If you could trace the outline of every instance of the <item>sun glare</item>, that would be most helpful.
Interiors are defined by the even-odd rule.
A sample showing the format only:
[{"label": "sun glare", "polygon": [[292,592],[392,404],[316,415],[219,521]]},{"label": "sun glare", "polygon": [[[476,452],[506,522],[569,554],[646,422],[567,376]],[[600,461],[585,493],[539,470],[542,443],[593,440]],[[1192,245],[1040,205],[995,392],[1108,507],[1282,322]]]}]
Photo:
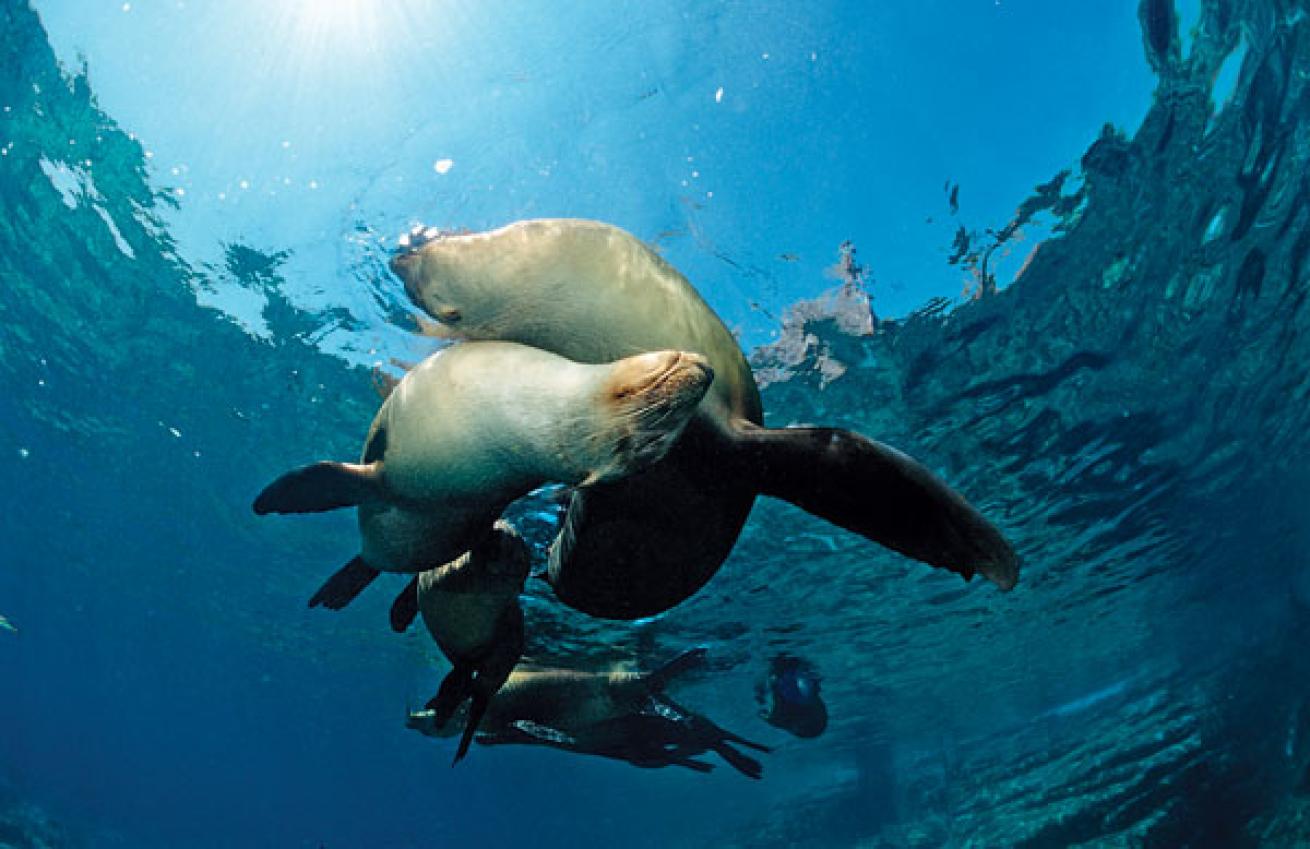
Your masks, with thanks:
[{"label": "sun glare", "polygon": [[398,22],[393,13],[404,4],[389,0],[294,0],[283,5],[284,12],[290,19],[288,23],[297,51],[310,53],[329,48],[336,50],[370,50],[376,47],[384,25]]},{"label": "sun glare", "polygon": [[294,98],[302,92],[321,89],[347,77],[381,86],[395,84],[405,70],[403,64],[413,52],[416,24],[423,20],[419,12],[426,6],[417,0],[284,0],[263,6],[272,17],[263,29],[260,52],[267,57],[266,71],[289,84],[286,93]]}]

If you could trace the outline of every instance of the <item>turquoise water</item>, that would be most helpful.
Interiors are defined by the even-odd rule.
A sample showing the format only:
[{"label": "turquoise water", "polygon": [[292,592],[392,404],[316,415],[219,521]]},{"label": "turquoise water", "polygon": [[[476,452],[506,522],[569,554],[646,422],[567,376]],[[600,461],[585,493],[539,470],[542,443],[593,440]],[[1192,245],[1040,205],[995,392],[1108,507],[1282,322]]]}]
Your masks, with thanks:
[{"label": "turquoise water", "polygon": [[[569,846],[1295,846],[1310,839],[1310,566],[1305,562],[1310,220],[1310,8],[1272,0],[1090,4],[938,3],[849,6],[641,5],[551,11],[431,3],[147,4],[4,3],[0,76],[0,475],[5,489],[0,642],[0,845],[392,847],[524,843]],[[676,683],[677,701],[773,748],[756,783],[719,762],[712,774],[651,769],[531,747],[478,747],[452,771],[452,745],[405,729],[404,713],[429,697],[445,668],[428,636],[385,627],[395,578],[338,614],[305,609],[305,599],[357,543],[350,515],[256,520],[249,501],[276,474],[313,458],[353,456],[377,404],[370,370],[423,356],[402,289],[385,269],[396,235],[416,221],[478,230],[542,214],[601,217],[648,239],[689,276],[750,349],[770,424],[818,422],[857,429],[921,457],[1003,526],[1026,560],[1019,587],[1007,594],[911,563],[780,503],[760,501],[730,561],[702,592],[666,615],[634,624],[600,623],[564,608],[536,581],[525,596],[530,654],[558,664],[652,668],[693,645],[709,647],[709,667]],[[819,671],[830,723],[820,738],[798,739],[761,721],[755,688],[779,654],[803,657]],[[540,494],[509,513],[540,553],[553,534],[554,501]],[[844,240],[855,243],[873,304],[831,272]]]}]

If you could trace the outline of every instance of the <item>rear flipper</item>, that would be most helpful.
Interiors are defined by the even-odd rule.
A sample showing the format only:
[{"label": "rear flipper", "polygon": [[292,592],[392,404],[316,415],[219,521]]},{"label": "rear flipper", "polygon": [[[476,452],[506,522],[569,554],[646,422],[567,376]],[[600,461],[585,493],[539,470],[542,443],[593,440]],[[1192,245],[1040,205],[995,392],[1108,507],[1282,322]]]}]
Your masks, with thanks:
[{"label": "rear flipper", "polygon": [[663,763],[652,763],[648,765],[654,767],[667,766],[677,766],[687,768],[700,773],[708,773],[712,772],[714,768],[712,764],[697,760],[693,758],[671,758]]},{"label": "rear flipper", "polygon": [[734,768],[747,777],[759,780],[762,776],[762,766],[759,761],[741,753],[725,742],[720,741],[709,747]]},{"label": "rear flipper", "polygon": [[725,729],[708,719],[683,707],[666,696],[660,696],[656,698],[657,707],[661,703],[671,709],[675,715],[680,715],[676,722],[683,723],[689,729],[694,740],[705,748],[714,751],[736,769],[749,777],[759,779],[762,775],[762,765],[757,761],[739,752],[729,744],[736,744],[766,754],[772,752],[772,747],[751,741]]},{"label": "rear flipper", "polygon": [[381,499],[379,465],[375,463],[364,465],[324,461],[298,468],[279,477],[259,494],[253,504],[253,511],[259,515],[274,514],[323,512]]},{"label": "rear flipper", "polygon": [[452,766],[464,758],[492,699],[502,686],[521,657],[524,646],[525,634],[524,619],[521,608],[516,603],[507,609],[499,627],[497,641],[478,665],[476,678],[471,685],[472,698],[467,720]]},{"label": "rear flipper", "polygon": [[333,610],[341,610],[346,606],[381,573],[366,564],[360,557],[356,557],[331,576],[315,593],[308,602],[310,608],[322,606]]},{"label": "rear flipper", "polygon": [[651,691],[657,693],[662,692],[671,680],[703,666],[708,655],[708,648],[701,646],[683,652],[649,674],[647,680]]},{"label": "rear flipper", "polygon": [[772,747],[749,740],[724,729],[716,724],[706,720],[702,720],[709,726],[720,741],[732,743],[752,749],[759,752],[767,754],[772,752]]},{"label": "rear flipper", "polygon": [[465,757],[489,704],[490,700],[484,693],[478,692],[475,685],[475,690],[472,697],[466,725],[461,737],[456,754],[452,762],[452,767]]},{"label": "rear flipper", "polygon": [[456,666],[449,672],[440,685],[437,693],[424,706],[434,712],[433,721],[435,727],[440,730],[448,723],[458,708],[470,695],[473,685],[473,668],[468,666]]},{"label": "rear flipper", "polygon": [[390,610],[390,622],[392,630],[398,633],[404,633],[419,614],[418,587],[419,579],[417,574],[397,596]]},{"label": "rear flipper", "polygon": [[788,501],[817,516],[916,560],[954,571],[968,579],[980,573],[1004,590],[1010,590],[1018,580],[1019,559],[1002,534],[962,497],[922,465],[899,451],[852,432],[828,428],[767,429],[740,423],[732,432],[741,452],[740,473],[751,475],[762,493]]}]

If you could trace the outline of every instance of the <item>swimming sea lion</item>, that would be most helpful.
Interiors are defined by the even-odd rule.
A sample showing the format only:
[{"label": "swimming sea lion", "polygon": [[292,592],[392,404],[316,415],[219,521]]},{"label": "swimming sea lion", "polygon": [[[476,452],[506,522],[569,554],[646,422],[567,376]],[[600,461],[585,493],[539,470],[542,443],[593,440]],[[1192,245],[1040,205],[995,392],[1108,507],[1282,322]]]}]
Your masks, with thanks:
[{"label": "swimming sea lion", "polygon": [[545,746],[579,754],[592,755],[623,761],[642,768],[682,767],[701,772],[711,772],[712,766],[696,757],[712,750],[742,774],[754,779],[761,779],[763,768],[759,761],[741,752],[736,746],[742,746],[766,753],[772,751],[769,747],[749,740],[724,729],[705,717],[675,705],[654,702],[651,707],[640,713],[621,716],[596,723],[570,736],[527,722],[517,722],[509,729],[498,733],[478,736],[479,743],[486,745],[515,744]]},{"label": "swimming sea lion", "polygon": [[[654,697],[662,693],[671,680],[701,666],[708,652],[703,648],[696,648],[681,654],[653,672],[635,672],[624,670],[597,672],[568,668],[541,666],[526,661],[516,666],[489,706],[481,727],[486,733],[493,734],[523,721],[571,735],[597,723],[642,712]],[[446,731],[434,721],[436,717],[419,713],[411,715],[409,726],[432,736],[442,736]]]},{"label": "swimming sea lion", "polygon": [[419,574],[407,591],[413,594],[425,625],[453,667],[426,707],[433,710],[436,723],[444,725],[466,699],[472,699],[466,723],[454,762],[463,758],[492,696],[503,685],[520,658],[524,642],[524,616],[517,599],[530,570],[529,547],[506,521],[498,520],[491,534],[468,552],[449,564]]},{"label": "swimming sea lion", "polygon": [[848,431],[828,428],[764,429],[758,386],[734,337],[681,274],[631,234],[597,221],[561,220],[522,221],[484,234],[441,235],[428,230],[390,264],[414,302],[442,325],[444,335],[467,339],[505,339],[551,351],[581,362],[605,362],[646,350],[673,348],[703,353],[715,370],[714,382],[680,440],[663,460],[637,475],[575,493],[550,557],[548,576],[560,600],[602,618],[631,619],[657,614],[689,597],[713,576],[734,545],[757,494],[780,497],[816,515],[917,560],[958,572],[967,580],[980,573],[1007,591],[1018,581],[1018,557],[999,531],[928,469],[894,449]]},{"label": "swimming sea lion", "polygon": [[384,402],[370,428],[360,464],[323,461],[287,473],[268,486],[253,503],[256,514],[316,512],[357,505],[363,550],[316,592],[309,605],[341,609],[377,576],[378,571],[420,572],[451,561],[479,542],[511,501],[548,482],[570,483],[583,490],[628,474],[660,459],[682,430],[712,381],[712,372],[701,355],[672,351],[644,354],[601,365],[582,365],[551,353],[512,343],[489,342],[454,346],[429,357],[406,376]]},{"label": "swimming sea lion", "polygon": [[[488,707],[476,739],[483,744],[530,744],[621,760],[643,767],[681,766],[707,772],[711,765],[695,760],[695,756],[713,750],[746,776],[760,778],[761,764],[734,748],[734,744],[768,753],[769,747],[742,738],[674,702],[664,691],[672,679],[702,664],[706,653],[703,647],[684,653],[652,673],[615,672],[601,673],[523,663],[516,667]],[[411,712],[406,725],[429,736],[444,737],[455,733],[456,724],[442,719],[434,709]]]}]

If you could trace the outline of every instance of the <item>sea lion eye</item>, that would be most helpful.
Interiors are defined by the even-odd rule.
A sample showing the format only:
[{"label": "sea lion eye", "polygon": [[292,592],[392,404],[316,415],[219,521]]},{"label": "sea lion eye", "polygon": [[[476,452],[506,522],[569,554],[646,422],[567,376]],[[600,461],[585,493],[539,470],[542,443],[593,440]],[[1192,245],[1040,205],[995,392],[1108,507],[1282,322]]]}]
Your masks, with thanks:
[{"label": "sea lion eye", "polygon": [[462,316],[459,310],[453,307],[442,307],[437,312],[437,319],[443,323],[452,324],[459,322]]}]

